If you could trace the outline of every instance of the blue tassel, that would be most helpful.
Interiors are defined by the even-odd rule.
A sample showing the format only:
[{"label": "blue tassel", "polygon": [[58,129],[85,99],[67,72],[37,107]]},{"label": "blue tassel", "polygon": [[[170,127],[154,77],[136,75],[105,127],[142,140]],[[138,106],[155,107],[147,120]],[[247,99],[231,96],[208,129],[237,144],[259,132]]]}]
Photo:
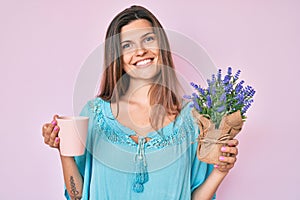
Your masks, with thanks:
[{"label": "blue tassel", "polygon": [[135,183],[141,183],[142,184],[148,182],[149,178],[148,173],[146,172],[144,173],[136,173],[135,178]]},{"label": "blue tassel", "polygon": [[139,193],[143,192],[144,188],[143,184],[137,183],[136,182],[133,186],[133,191],[137,193]]},{"label": "blue tassel", "polygon": [[149,180],[149,176],[147,170],[147,166],[144,152],[145,138],[141,137],[139,137],[138,142],[138,146],[137,153],[135,157],[136,167],[137,173],[136,171],[133,185],[133,191],[139,193],[143,192],[144,188],[144,186],[143,184],[147,182]]}]

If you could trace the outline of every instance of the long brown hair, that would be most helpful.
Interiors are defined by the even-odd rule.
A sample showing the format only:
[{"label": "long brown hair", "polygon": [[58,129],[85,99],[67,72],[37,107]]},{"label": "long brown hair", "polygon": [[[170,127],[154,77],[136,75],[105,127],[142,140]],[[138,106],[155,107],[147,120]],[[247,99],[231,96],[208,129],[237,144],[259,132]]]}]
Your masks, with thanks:
[{"label": "long brown hair", "polygon": [[114,102],[118,102],[120,97],[125,94],[130,84],[130,80],[123,68],[122,54],[120,44],[120,38],[121,28],[126,25],[135,20],[144,19],[150,22],[158,39],[159,51],[159,60],[162,65],[161,71],[156,78],[149,91],[150,105],[161,105],[160,107],[164,108],[164,113],[162,117],[161,110],[149,117],[152,125],[153,125],[154,116],[164,119],[164,115],[173,115],[177,116],[179,114],[181,107],[181,97],[178,95],[179,83],[174,70],[174,65],[167,36],[162,26],[158,20],[150,11],[143,7],[134,5],[119,13],[111,22],[106,33],[104,64],[106,68],[103,75],[99,95],[97,96],[104,100]]}]

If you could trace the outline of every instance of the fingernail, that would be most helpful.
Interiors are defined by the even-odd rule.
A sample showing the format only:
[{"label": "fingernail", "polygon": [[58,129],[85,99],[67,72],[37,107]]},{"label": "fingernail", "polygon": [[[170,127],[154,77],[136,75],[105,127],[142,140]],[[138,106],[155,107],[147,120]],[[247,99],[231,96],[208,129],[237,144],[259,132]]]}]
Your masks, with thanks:
[{"label": "fingernail", "polygon": [[55,143],[58,143],[59,139],[59,137],[56,137],[55,139]]},{"label": "fingernail", "polygon": [[221,151],[224,152],[226,151],[226,147],[224,145],[222,148],[221,146]]},{"label": "fingernail", "polygon": [[55,126],[54,131],[57,131],[58,130],[58,126]]},{"label": "fingernail", "polygon": [[224,159],[224,156],[220,156],[219,159],[220,161],[224,161],[225,157]]},{"label": "fingernail", "polygon": [[54,119],[51,123],[54,125],[56,125],[56,121]]},{"label": "fingernail", "polygon": [[218,168],[219,166],[218,165],[214,165],[214,168]]}]

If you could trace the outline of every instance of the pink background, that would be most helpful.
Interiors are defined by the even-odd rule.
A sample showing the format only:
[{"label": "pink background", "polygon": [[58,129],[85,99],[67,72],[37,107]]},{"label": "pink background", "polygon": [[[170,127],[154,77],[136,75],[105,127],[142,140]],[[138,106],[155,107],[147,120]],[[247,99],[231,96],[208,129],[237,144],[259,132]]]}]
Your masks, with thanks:
[{"label": "pink background", "polygon": [[[216,65],[224,70],[228,65],[242,70],[242,78],[256,89],[255,103],[248,113],[248,119],[243,130],[238,137],[240,141],[238,161],[217,192],[218,198],[223,200],[284,199],[300,199],[299,187],[300,179],[299,143],[300,135],[297,125],[300,99],[298,79],[299,75],[300,29],[300,5],[298,1],[232,1],[184,1],[177,3],[172,0],[166,1],[145,1],[141,4],[150,9],[159,19],[166,28],[174,30],[186,35],[204,47]],[[21,1],[12,0],[0,3],[0,46],[1,130],[0,193],[1,199],[30,199],[63,200],[63,181],[59,157],[56,151],[45,146],[41,134],[42,124],[51,120],[53,114],[73,114],[72,102],[73,87],[81,66],[84,61],[97,45],[103,42],[105,30],[113,16],[133,3],[133,1],[85,1],[73,0],[57,1],[35,0]]]}]

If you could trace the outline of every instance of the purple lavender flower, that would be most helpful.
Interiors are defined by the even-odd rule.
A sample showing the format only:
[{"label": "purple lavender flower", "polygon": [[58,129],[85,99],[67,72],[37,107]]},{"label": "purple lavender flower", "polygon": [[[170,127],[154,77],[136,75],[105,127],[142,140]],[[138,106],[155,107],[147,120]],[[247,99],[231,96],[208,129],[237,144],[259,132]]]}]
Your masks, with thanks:
[{"label": "purple lavender flower", "polygon": [[200,97],[195,93],[192,93],[193,99],[196,99]]},{"label": "purple lavender flower", "polygon": [[251,97],[253,97],[256,91],[253,89],[249,95]]},{"label": "purple lavender flower", "polygon": [[228,75],[226,75],[223,81],[224,84],[228,84],[230,80],[231,77]]},{"label": "purple lavender flower", "polygon": [[238,79],[241,72],[239,69],[234,76],[234,81],[236,81]]},{"label": "purple lavender flower", "polygon": [[189,95],[183,95],[183,98],[187,99],[191,99],[193,98]]},{"label": "purple lavender flower", "polygon": [[199,113],[200,111],[201,113],[202,109],[199,105],[196,99],[193,100],[194,106],[196,109],[196,111],[197,109]]},{"label": "purple lavender flower", "polygon": [[211,108],[212,102],[210,95],[208,95],[207,98],[207,102],[206,103],[208,108]]},{"label": "purple lavender flower", "polygon": [[223,105],[217,109],[217,113],[218,111],[219,113],[224,111],[226,107],[227,106]]},{"label": "purple lavender flower", "polygon": [[217,77],[217,81],[220,82],[221,80],[221,69],[219,69],[218,72]]},{"label": "purple lavender flower", "polygon": [[211,94],[212,95],[214,96],[216,93],[216,89],[213,85],[211,88],[211,92],[210,90]]},{"label": "purple lavender flower", "polygon": [[249,108],[251,105],[251,103],[250,103],[246,105],[245,105],[241,111],[242,114],[246,113],[246,112]]},{"label": "purple lavender flower", "polygon": [[245,87],[246,91],[250,91],[252,88],[252,87],[248,85]]},{"label": "purple lavender flower", "polygon": [[216,78],[214,74],[212,76],[211,84],[214,84],[216,82]]},{"label": "purple lavender flower", "polygon": [[222,102],[226,102],[226,93],[223,93],[220,98],[221,103]]},{"label": "purple lavender flower", "polygon": [[211,80],[207,79],[208,86],[211,86]]},{"label": "purple lavender flower", "polygon": [[245,80],[240,81],[239,85],[240,84],[241,86],[244,82],[244,81]]},{"label": "purple lavender flower", "polygon": [[233,68],[229,67],[228,68],[227,74],[230,76],[232,73],[232,69]]},{"label": "purple lavender flower", "polygon": [[238,81],[241,71],[239,70],[233,75],[232,68],[228,67],[226,75],[222,78],[222,72],[220,68],[215,76],[214,74],[207,80],[208,86],[207,88],[201,88],[201,86],[191,82],[191,86],[197,91],[189,95],[184,95],[184,98],[191,100],[190,106],[196,109],[200,113],[204,115],[209,117],[216,125],[217,128],[223,116],[234,112],[240,110],[243,118],[245,118],[245,114],[253,102],[253,97],[256,91],[250,86],[243,87],[244,82],[243,80],[239,82]]},{"label": "purple lavender flower", "polygon": [[235,92],[238,93],[243,89],[243,86],[241,84],[237,84],[236,89],[235,87]]},{"label": "purple lavender flower", "polygon": [[230,83],[225,86],[225,90],[226,94],[229,94],[231,92],[233,85]]},{"label": "purple lavender flower", "polygon": [[198,89],[198,85],[192,82],[191,83],[190,82],[191,86],[195,88],[196,89]]},{"label": "purple lavender flower", "polygon": [[238,95],[237,93],[237,97],[236,95],[234,99],[238,100],[237,105],[242,104],[244,100],[244,94],[243,93],[239,93]]},{"label": "purple lavender flower", "polygon": [[205,93],[204,89],[203,89],[200,87],[199,86],[198,91],[201,93],[199,94],[205,95]]},{"label": "purple lavender flower", "polygon": [[250,104],[254,102],[254,101],[255,100],[251,99],[247,101],[247,105],[249,103]]},{"label": "purple lavender flower", "polygon": [[248,86],[245,88],[246,92],[245,91],[246,96],[253,97],[253,96],[255,93],[254,89],[250,86]]}]

